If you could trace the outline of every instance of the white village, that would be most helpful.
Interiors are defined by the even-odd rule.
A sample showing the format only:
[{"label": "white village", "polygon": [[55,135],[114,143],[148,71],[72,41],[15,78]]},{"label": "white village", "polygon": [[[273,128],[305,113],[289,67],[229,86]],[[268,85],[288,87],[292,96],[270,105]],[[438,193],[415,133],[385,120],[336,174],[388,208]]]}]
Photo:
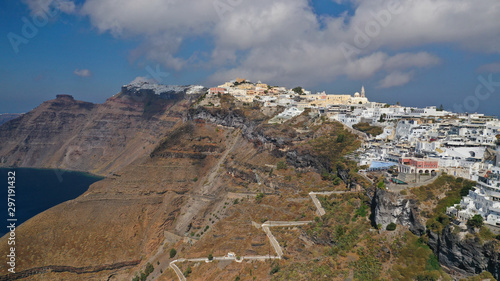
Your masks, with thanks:
[{"label": "white village", "polygon": [[482,215],[485,223],[492,226],[500,226],[500,122],[497,117],[474,113],[456,113],[444,110],[442,106],[431,106],[423,108],[402,106],[398,103],[390,104],[368,101],[364,86],[359,93],[336,95],[323,92],[313,93],[300,87],[289,89],[259,82],[253,83],[245,79],[240,78],[209,89],[207,95],[207,104],[216,107],[220,105],[209,102],[210,98],[219,95],[229,94],[239,101],[247,104],[258,103],[263,107],[282,107],[283,111],[269,121],[271,123],[282,123],[308,110],[309,114],[319,116],[341,122],[347,127],[357,129],[365,140],[362,147],[352,157],[364,171],[390,171],[386,178],[387,184],[406,186],[415,186],[434,179],[441,173],[476,181],[477,185],[460,203],[447,209],[447,213],[463,223],[475,215]]}]

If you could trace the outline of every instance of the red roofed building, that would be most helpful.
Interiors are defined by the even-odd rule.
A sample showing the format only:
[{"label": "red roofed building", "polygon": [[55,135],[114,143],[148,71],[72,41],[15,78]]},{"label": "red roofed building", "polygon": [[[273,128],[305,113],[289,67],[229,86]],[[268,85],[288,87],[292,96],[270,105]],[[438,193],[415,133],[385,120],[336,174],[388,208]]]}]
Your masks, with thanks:
[{"label": "red roofed building", "polygon": [[220,94],[218,93],[223,94],[227,92],[228,91],[224,88],[214,87],[215,88],[210,88],[209,93],[210,94]]},{"label": "red roofed building", "polygon": [[406,173],[436,173],[438,170],[438,160],[432,160],[427,158],[423,159],[417,158],[400,158],[399,160],[399,164],[398,166],[399,172]]}]

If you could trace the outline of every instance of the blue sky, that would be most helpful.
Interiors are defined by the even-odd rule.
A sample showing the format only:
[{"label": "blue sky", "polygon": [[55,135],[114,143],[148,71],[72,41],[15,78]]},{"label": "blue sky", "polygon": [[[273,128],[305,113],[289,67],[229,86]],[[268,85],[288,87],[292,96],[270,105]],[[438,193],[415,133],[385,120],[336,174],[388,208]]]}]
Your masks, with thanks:
[{"label": "blue sky", "polygon": [[[273,0],[244,1],[240,0],[152,0],[142,1],[122,0],[118,6],[113,0],[27,0],[23,1],[3,1],[0,5],[2,39],[0,43],[0,113],[26,112],[58,94],[70,94],[80,100],[101,103],[119,91],[121,86],[139,77],[154,78],[154,70],[169,74],[160,76],[162,84],[199,84],[210,86],[239,77],[290,87],[302,86],[314,91],[325,91],[332,94],[353,94],[364,85],[370,100],[411,106],[444,105],[446,109],[457,111],[474,111],[500,116],[500,3],[496,0],[369,0]],[[37,30],[31,34],[23,34],[26,22],[33,23]],[[17,54],[11,38],[22,38]],[[346,47],[355,51],[350,57],[345,54]],[[44,15],[50,20],[35,25]]]}]

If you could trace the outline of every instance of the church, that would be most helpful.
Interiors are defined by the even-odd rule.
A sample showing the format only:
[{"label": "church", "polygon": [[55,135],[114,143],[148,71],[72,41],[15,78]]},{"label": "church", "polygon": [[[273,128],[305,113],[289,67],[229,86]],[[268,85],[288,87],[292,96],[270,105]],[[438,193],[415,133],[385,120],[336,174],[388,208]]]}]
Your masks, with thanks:
[{"label": "church", "polygon": [[314,95],[309,95],[305,97],[309,100],[314,102],[314,104],[318,106],[332,105],[343,104],[365,104],[369,102],[365,95],[365,91],[364,86],[362,86],[361,93],[357,92],[353,95],[327,95],[325,91]]},{"label": "church", "polygon": [[352,104],[364,104],[369,102],[365,95],[365,91],[364,86],[362,86],[361,93],[361,94],[358,92],[355,93],[353,97],[352,96],[349,103]]}]

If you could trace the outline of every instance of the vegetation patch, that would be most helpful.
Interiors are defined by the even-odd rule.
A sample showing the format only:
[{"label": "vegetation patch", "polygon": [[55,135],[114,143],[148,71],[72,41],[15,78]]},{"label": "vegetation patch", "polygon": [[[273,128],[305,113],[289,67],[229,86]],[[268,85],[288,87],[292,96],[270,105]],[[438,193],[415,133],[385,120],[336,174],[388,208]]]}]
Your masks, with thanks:
[{"label": "vegetation patch", "polygon": [[373,136],[377,136],[383,133],[383,129],[380,127],[376,126],[372,126],[368,123],[360,123],[353,125],[353,128],[360,131]]},{"label": "vegetation patch", "polygon": [[[428,218],[426,225],[426,227],[434,232],[439,233],[449,224],[451,220],[446,214],[446,208],[459,203],[462,197],[467,195],[475,186],[475,182],[461,178],[456,178],[446,174],[441,176],[432,183],[428,185],[412,189],[411,191],[421,203],[430,202],[435,204],[435,206],[431,212],[422,212],[423,215]],[[442,199],[436,200],[444,193],[445,195]]]},{"label": "vegetation patch", "polygon": [[431,250],[423,240],[414,235],[410,232],[406,232],[403,236],[395,239],[390,246],[391,253],[396,259],[392,268],[390,274],[392,280],[441,280],[451,280],[447,274],[442,270],[436,257]]},{"label": "vegetation patch", "polygon": [[133,281],[143,281],[147,280],[147,278],[154,270],[154,266],[150,263],[148,262],[145,267],[144,272],[140,272],[138,276],[137,274],[132,280]]}]

